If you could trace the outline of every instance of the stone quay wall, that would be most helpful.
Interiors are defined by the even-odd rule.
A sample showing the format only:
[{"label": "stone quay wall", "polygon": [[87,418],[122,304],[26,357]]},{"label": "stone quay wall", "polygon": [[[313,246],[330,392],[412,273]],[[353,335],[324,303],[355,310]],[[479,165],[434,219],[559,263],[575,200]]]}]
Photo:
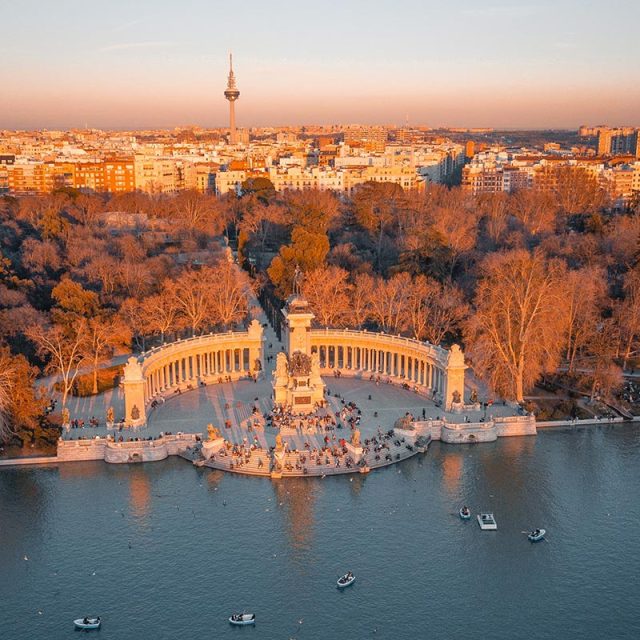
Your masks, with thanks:
[{"label": "stone quay wall", "polygon": [[156,461],[165,459],[171,455],[180,455],[197,442],[197,434],[177,434],[163,436],[155,440],[147,440],[116,442],[109,438],[97,438],[89,440],[62,440],[58,442],[58,452],[54,462],[65,462],[89,460],[103,460],[109,463],[127,463]]},{"label": "stone quay wall", "polygon": [[537,435],[535,418],[531,416],[509,416],[507,417],[497,417],[486,422],[466,423],[455,423],[438,420],[416,421],[412,423],[417,435],[429,436],[433,439],[453,444],[459,444],[495,441],[499,437]]}]

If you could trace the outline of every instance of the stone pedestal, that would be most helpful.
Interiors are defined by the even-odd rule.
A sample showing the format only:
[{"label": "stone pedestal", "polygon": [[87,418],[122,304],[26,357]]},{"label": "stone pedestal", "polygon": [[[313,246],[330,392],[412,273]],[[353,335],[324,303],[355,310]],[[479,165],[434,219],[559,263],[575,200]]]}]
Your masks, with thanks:
[{"label": "stone pedestal", "polygon": [[141,366],[137,359],[132,356],[128,360],[124,368],[124,378],[123,382],[125,401],[125,424],[130,427],[138,427],[146,424],[146,416],[144,392],[144,388],[145,382]]},{"label": "stone pedestal", "polygon": [[219,437],[212,440],[207,440],[202,443],[202,454],[205,459],[208,459],[219,452],[225,445],[225,441],[223,437]]},{"label": "stone pedestal", "polygon": [[361,460],[364,454],[364,449],[360,446],[354,446],[351,442],[346,442],[345,447],[347,450],[348,456],[349,454],[356,464]]}]

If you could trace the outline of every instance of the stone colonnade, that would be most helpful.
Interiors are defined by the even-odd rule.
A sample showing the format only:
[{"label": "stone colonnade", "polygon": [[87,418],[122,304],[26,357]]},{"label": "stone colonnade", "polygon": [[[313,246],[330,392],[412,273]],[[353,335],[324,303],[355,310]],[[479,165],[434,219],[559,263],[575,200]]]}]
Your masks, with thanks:
[{"label": "stone colonnade", "polygon": [[145,423],[147,409],[154,399],[173,393],[197,387],[201,382],[208,383],[229,377],[235,380],[258,372],[262,368],[264,360],[263,339],[263,330],[260,324],[254,319],[246,332],[232,332],[195,337],[158,347],[135,358],[130,358],[124,372],[125,420],[127,425],[138,426]]},{"label": "stone colonnade", "polygon": [[339,369],[344,375],[365,376],[379,376],[383,379],[390,378],[417,388],[436,401],[441,401],[448,410],[454,402],[456,392],[460,395],[459,402],[464,402],[464,355],[456,344],[449,350],[424,342],[397,336],[361,331],[324,329],[310,331],[311,350],[318,353],[321,370],[326,374]]}]

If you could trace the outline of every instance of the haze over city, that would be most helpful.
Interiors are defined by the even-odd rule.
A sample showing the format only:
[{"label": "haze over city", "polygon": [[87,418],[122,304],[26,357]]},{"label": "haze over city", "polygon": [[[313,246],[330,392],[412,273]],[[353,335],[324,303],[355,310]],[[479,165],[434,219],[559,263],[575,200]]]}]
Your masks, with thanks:
[{"label": "haze over city", "polygon": [[640,43],[637,32],[640,5],[630,0],[580,2],[576,0],[495,1],[486,6],[467,0],[451,3],[410,0],[376,3],[353,0],[319,5],[288,1],[227,3],[192,0],[180,3],[159,0],[133,3],[115,0],[106,6],[74,0],[56,3],[29,0],[0,2],[3,27],[0,109],[0,129],[85,127],[128,129],[194,124],[211,128],[226,123],[227,105],[219,90],[227,72],[227,52],[234,50],[236,74],[242,79],[242,105],[237,114],[239,126],[345,122],[520,128],[575,127],[584,122],[634,126],[640,124],[640,85],[636,82]]}]

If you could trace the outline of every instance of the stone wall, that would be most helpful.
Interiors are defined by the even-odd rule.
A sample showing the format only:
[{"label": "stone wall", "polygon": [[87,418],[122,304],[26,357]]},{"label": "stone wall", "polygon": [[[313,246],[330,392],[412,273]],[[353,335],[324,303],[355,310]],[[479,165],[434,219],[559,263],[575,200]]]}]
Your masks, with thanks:
[{"label": "stone wall", "polygon": [[197,434],[177,434],[175,435],[167,435],[155,440],[147,440],[118,442],[105,438],[97,438],[89,440],[59,440],[58,445],[58,454],[54,461],[59,462],[90,460],[103,460],[110,463],[125,463],[159,461],[171,455],[179,455],[196,442]]}]

